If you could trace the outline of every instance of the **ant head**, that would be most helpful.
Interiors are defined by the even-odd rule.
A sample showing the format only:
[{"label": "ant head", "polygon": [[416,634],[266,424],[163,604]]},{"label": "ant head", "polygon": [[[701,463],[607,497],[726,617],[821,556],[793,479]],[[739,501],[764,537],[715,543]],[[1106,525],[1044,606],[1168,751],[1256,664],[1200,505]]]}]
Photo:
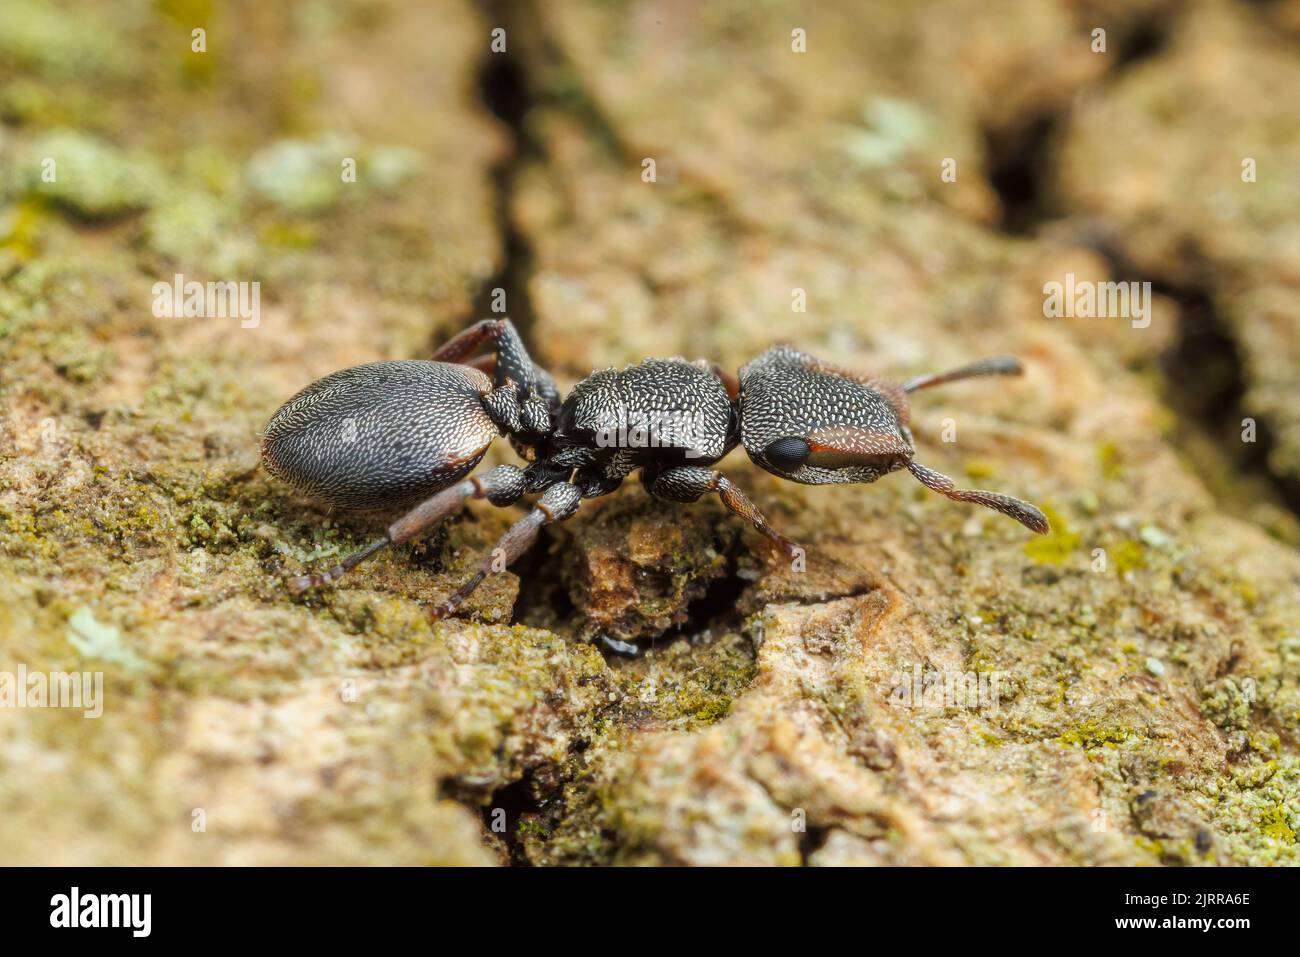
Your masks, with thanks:
[{"label": "ant head", "polygon": [[794,481],[810,484],[869,482],[904,467],[925,486],[953,500],[981,505],[1001,512],[1039,534],[1049,532],[1048,518],[1034,505],[1000,493],[957,488],[952,479],[915,461],[908,421],[910,413],[908,394],[921,389],[978,376],[1021,374],[1021,364],[1007,355],[987,358],[944,373],[919,376],[900,385],[857,376],[787,347],[773,348],[741,369],[739,400],[742,441],[752,461],[768,471]]},{"label": "ant head", "polygon": [[914,451],[907,426],[908,408],[906,397],[894,386],[861,378],[788,347],[779,345],[741,368],[739,404],[742,442],[752,461],[773,474],[804,484],[867,483],[909,465]]}]

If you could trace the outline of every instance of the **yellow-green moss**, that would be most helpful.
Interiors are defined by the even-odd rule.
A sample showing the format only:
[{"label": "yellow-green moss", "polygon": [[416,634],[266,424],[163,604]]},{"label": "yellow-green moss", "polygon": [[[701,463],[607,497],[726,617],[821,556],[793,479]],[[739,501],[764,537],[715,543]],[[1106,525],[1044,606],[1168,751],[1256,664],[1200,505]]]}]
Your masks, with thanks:
[{"label": "yellow-green moss", "polygon": [[1043,511],[1052,526],[1048,534],[1035,537],[1023,545],[1023,552],[1039,564],[1063,565],[1082,544],[1082,536],[1071,531],[1064,517],[1050,505],[1043,505]]},{"label": "yellow-green moss", "polygon": [[1285,806],[1280,803],[1261,815],[1260,824],[1261,832],[1267,837],[1287,845],[1294,845],[1296,841],[1296,834],[1290,823],[1289,815]]},{"label": "yellow-green moss", "polygon": [[1146,567],[1147,563],[1142,546],[1139,542],[1130,539],[1126,539],[1111,547],[1110,555],[1115,571],[1121,574],[1133,570]]},{"label": "yellow-green moss", "polygon": [[1068,728],[1056,740],[1063,745],[1078,746],[1087,749],[1102,747],[1113,748],[1129,740],[1132,733],[1128,727],[1105,727],[1095,720],[1088,720]]},{"label": "yellow-green moss", "polygon": [[1121,477],[1123,473],[1123,457],[1119,446],[1112,442],[1102,442],[1098,447],[1098,461],[1103,477],[1109,480],[1115,480]]}]

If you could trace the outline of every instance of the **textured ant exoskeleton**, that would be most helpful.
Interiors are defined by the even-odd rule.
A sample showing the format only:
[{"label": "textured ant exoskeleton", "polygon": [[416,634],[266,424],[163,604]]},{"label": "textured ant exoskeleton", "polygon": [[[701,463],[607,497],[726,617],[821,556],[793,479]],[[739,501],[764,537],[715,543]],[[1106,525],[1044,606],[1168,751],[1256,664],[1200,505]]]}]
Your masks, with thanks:
[{"label": "textured ant exoskeleton", "polygon": [[[647,359],[635,366],[592,372],[562,400],[551,377],[532,362],[510,320],[484,320],[449,341],[429,360],[382,361],[338,371],[301,390],[273,415],[264,432],[262,454],[269,471],[318,501],[338,508],[365,509],[420,503],[390,525],[384,536],[326,571],[289,580],[295,592],[333,581],[379,550],[422,534],[474,497],[507,507],[528,493],[542,493],[532,510],[509,529],[475,576],[429,613],[436,619],[456,610],[487,575],[513,562],[535,542],[540,527],[573,516],[582,499],[609,494],[635,469],[652,497],[691,503],[710,491],[787,554],[799,554],[796,546],[773,529],[744,492],[711,466],[741,443],[754,463],[780,477],[806,484],[868,483],[904,467],[926,486],[952,499],[994,508],[1040,534],[1049,530],[1045,515],[1033,505],[999,493],[956,488],[952,479],[915,462],[907,395],[920,389],[973,376],[1020,374],[1021,364],[1009,357],[989,358],[943,374],[921,376],[900,384],[852,374],[785,346],[774,347],[741,368],[738,380],[714,365],[680,359]],[[506,435],[528,466],[503,465],[467,478],[498,434]]]}]

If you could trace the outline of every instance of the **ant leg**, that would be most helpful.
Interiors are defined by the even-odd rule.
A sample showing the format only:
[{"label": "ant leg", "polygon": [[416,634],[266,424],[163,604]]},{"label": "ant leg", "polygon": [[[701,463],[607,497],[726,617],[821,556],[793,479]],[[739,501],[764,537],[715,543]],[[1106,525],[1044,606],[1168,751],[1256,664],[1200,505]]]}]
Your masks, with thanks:
[{"label": "ant leg", "polygon": [[457,510],[470,498],[486,499],[495,506],[504,507],[515,503],[526,491],[524,471],[513,465],[500,465],[479,476],[473,476],[431,497],[395,521],[388,529],[388,538],[392,544],[402,544],[432,527]]},{"label": "ant leg", "polygon": [[485,354],[465,361],[459,364],[461,364],[475,368],[489,376],[490,378],[494,376],[497,356],[493,353],[487,353]]},{"label": "ant leg", "polygon": [[978,504],[993,509],[1014,519],[1036,533],[1045,534],[1050,530],[1049,522],[1043,513],[1031,504],[1007,495],[979,490],[965,490],[956,488],[952,478],[914,462],[909,462],[908,469],[921,483],[953,500]]},{"label": "ant leg", "polygon": [[287,580],[286,585],[291,592],[298,594],[312,587],[322,586],[338,579],[368,558],[390,544],[389,538],[385,537],[376,540],[359,550],[347,556],[339,563],[326,571],[294,577]]},{"label": "ant leg", "polygon": [[730,399],[734,402],[739,398],[740,389],[739,382],[736,376],[722,368],[718,363],[712,362],[710,366],[711,371],[721,382]]},{"label": "ant leg", "polygon": [[548,408],[559,404],[559,396],[551,376],[533,362],[512,322],[508,319],[487,319],[478,322],[454,337],[435,351],[431,357],[435,361],[463,364],[479,364],[465,361],[486,346],[490,346],[490,354],[495,357],[491,364],[494,387],[500,387],[512,381],[522,401],[535,391],[539,394]]},{"label": "ant leg", "polygon": [[431,358],[435,361],[460,363],[481,349],[486,342],[495,343],[503,336],[503,326],[509,324],[509,320],[488,319],[480,321],[459,333],[436,350]]},{"label": "ant leg", "polygon": [[749,500],[740,489],[720,472],[698,466],[676,466],[647,477],[646,490],[653,496],[671,501],[694,502],[707,492],[717,492],[723,503],[731,512],[748,521],[777,547],[792,559],[803,553],[803,549],[773,529],[756,505]]},{"label": "ant leg", "polygon": [[456,611],[489,574],[502,571],[535,544],[540,527],[570,518],[577,510],[582,496],[577,486],[563,481],[549,487],[538,500],[530,513],[516,522],[501,538],[475,575],[444,601],[429,609],[429,619],[436,621]]},{"label": "ant leg", "polygon": [[391,525],[384,536],[345,558],[337,565],[323,572],[288,579],[287,586],[294,594],[335,581],[384,547],[401,544],[424,532],[459,509],[471,498],[488,499],[492,504],[503,507],[514,503],[525,493],[524,472],[514,465],[501,465],[479,476],[473,476],[437,493],[408,512]]}]

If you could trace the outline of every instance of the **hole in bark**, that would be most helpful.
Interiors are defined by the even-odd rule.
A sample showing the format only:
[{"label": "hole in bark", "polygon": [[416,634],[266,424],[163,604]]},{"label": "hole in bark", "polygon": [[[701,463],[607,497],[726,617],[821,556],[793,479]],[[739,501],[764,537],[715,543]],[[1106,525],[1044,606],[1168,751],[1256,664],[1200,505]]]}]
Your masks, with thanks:
[{"label": "hole in bark", "polygon": [[735,555],[731,554],[724,574],[708,582],[704,594],[687,604],[686,619],[674,632],[695,635],[716,629],[739,627],[742,617],[738,611],[739,599],[750,583],[738,576]]},{"label": "hole in bark", "polygon": [[1170,34],[1168,25],[1153,17],[1141,20],[1128,32],[1120,38],[1113,72],[1123,70],[1143,60],[1159,54],[1167,45]]},{"label": "hole in bark", "polygon": [[[518,828],[524,814],[538,813],[542,809],[533,795],[532,774],[526,773],[519,779],[494,791],[482,812],[485,830],[504,842],[509,862],[513,866],[528,866],[529,862],[518,836]],[[493,831],[493,825],[500,820],[505,831]]]},{"label": "hole in bark", "polygon": [[566,587],[557,572],[555,560],[551,557],[552,537],[549,529],[543,528],[537,543],[511,567],[520,579],[520,590],[515,602],[511,623],[546,629],[568,637],[575,637],[577,629],[572,625],[577,612]]},{"label": "hole in bark", "polygon": [[[999,199],[1002,211],[998,228],[1012,235],[1027,235],[1043,222],[1060,214],[1052,205],[1050,178],[1054,169],[1052,153],[1057,136],[1069,114],[1069,103],[1065,102],[1005,129],[986,128],[984,132],[987,158],[986,177]],[[1113,31],[1115,48],[1113,64],[1105,79],[1110,82],[1133,65],[1164,50],[1172,33],[1172,17],[1141,17],[1126,28]]]},{"label": "hole in bark", "polygon": [[1054,114],[1044,114],[1017,130],[998,132],[986,131],[986,145],[989,158],[987,177],[1001,204],[1000,230],[1012,235],[1026,235],[1049,216],[1046,182],[1051,170],[1050,152],[1061,117]]},{"label": "hole in bark", "polygon": [[802,865],[807,866],[812,855],[825,846],[831,832],[831,827],[819,826],[809,823],[799,839],[799,851]]}]

